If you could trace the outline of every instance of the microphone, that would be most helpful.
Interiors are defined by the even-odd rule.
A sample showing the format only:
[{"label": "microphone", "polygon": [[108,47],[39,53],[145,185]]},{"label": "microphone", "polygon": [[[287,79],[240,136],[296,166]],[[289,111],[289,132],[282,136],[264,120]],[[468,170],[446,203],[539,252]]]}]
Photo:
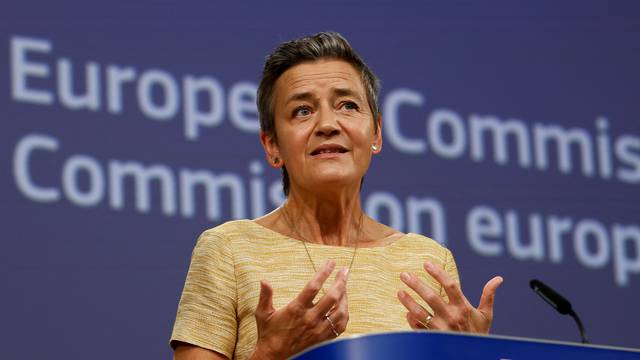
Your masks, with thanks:
[{"label": "microphone", "polygon": [[532,279],[530,282],[530,286],[533,290],[536,293],[546,302],[558,311],[560,314],[564,315],[568,314],[574,319],[577,324],[580,334],[582,343],[588,343],[583,325],[577,314],[573,311],[571,303],[558,293],[548,286],[536,279]]}]

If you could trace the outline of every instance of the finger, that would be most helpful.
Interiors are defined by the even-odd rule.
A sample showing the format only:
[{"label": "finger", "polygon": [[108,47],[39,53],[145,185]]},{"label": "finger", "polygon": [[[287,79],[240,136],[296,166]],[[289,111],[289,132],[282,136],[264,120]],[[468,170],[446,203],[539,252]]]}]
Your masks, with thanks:
[{"label": "finger", "polygon": [[477,309],[489,318],[492,318],[495,295],[498,288],[505,280],[500,276],[496,276],[486,283],[486,285],[484,286],[479,305]]},{"label": "finger", "polygon": [[412,312],[407,312],[406,314],[406,318],[408,323],[412,329],[417,330],[425,330],[426,328],[422,322],[414,316]]},{"label": "finger", "polygon": [[466,298],[463,294],[457,282],[443,269],[439,267],[428,261],[424,262],[424,269],[440,283],[447,294],[449,299],[449,303],[458,304],[467,304],[468,302]]},{"label": "finger", "polygon": [[[349,319],[348,302],[346,284],[345,285],[345,290],[342,294],[342,296],[339,301],[334,312],[338,315],[335,322],[337,331],[340,333],[344,332],[346,330]],[[345,282],[348,281],[348,271],[347,276]]]},{"label": "finger", "polygon": [[339,326],[331,317],[327,316],[321,320],[324,324],[324,326],[319,327],[322,328],[321,336],[326,339],[331,339],[339,337],[343,330],[339,329]]},{"label": "finger", "polygon": [[431,320],[427,321],[427,318],[418,318],[412,313],[407,313],[407,320],[411,326],[415,329],[430,330],[447,329],[446,324],[443,324],[439,317],[432,316]]},{"label": "finger", "polygon": [[273,294],[273,290],[270,284],[265,280],[260,280],[260,293],[258,303],[256,310],[256,316],[267,317],[272,314],[275,310],[272,300]]},{"label": "finger", "polygon": [[348,311],[348,307],[346,286],[346,282],[348,278],[348,269],[344,268],[337,273],[334,283],[327,293],[320,299],[314,308],[315,316],[325,323],[325,329],[322,334],[328,335],[327,339],[331,339],[337,337],[346,330],[349,316]]},{"label": "finger", "polygon": [[412,298],[410,294],[403,290],[399,290],[397,295],[399,300],[408,311],[412,318],[420,321],[424,321],[430,313],[426,310],[423,306],[419,304]]},{"label": "finger", "polygon": [[338,304],[333,311],[322,316],[322,318],[320,321],[326,322],[328,333],[332,334],[331,338],[338,336],[345,331],[348,322],[349,316],[347,306],[346,296],[343,296],[342,300]]},{"label": "finger", "polygon": [[401,274],[401,280],[406,284],[413,290],[432,308],[434,312],[440,316],[447,316],[449,312],[447,308],[448,305],[444,302],[442,298],[437,294],[428,286],[414,275],[406,272]]},{"label": "finger", "polygon": [[315,311],[317,311],[318,316],[324,317],[332,308],[337,308],[340,302],[346,300],[345,293],[346,295],[346,284],[348,276],[348,270],[349,269],[345,268],[337,273],[335,280],[333,284],[329,290],[318,302],[315,307]]},{"label": "finger", "polygon": [[327,279],[335,268],[335,261],[331,260],[327,260],[320,269],[316,272],[312,278],[305,286],[298,296],[297,299],[300,303],[308,307],[313,306],[313,301]]}]

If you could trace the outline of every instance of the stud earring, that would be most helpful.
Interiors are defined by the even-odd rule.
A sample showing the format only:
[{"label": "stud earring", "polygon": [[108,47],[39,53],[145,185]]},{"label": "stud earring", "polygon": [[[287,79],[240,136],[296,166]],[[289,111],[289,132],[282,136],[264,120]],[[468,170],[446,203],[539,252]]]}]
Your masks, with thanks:
[{"label": "stud earring", "polygon": [[378,149],[378,148],[374,143],[371,147],[371,148],[373,151],[377,151]]},{"label": "stud earring", "polygon": [[278,157],[274,157],[273,159],[273,163],[277,165],[279,162],[280,161]]}]

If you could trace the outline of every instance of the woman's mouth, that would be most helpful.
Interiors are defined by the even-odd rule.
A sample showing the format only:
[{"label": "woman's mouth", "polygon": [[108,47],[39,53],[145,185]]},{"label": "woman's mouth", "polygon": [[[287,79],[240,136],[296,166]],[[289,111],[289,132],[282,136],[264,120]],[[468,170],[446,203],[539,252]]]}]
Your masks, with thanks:
[{"label": "woman's mouth", "polygon": [[348,152],[347,148],[341,145],[335,144],[327,144],[319,146],[310,153],[311,156],[327,157],[336,156]]}]

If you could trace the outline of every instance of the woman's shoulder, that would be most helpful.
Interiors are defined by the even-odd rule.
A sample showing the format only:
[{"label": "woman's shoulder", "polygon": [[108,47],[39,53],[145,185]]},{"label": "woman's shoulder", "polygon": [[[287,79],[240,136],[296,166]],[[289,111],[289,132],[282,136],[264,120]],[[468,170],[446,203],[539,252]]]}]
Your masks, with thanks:
[{"label": "woman's shoulder", "polygon": [[393,245],[392,248],[402,249],[403,251],[412,250],[441,251],[447,249],[442,244],[424,235],[416,233],[405,233],[385,224],[379,222],[369,217],[368,222],[368,234],[381,234],[379,238],[371,242],[375,246],[384,246]]},{"label": "woman's shoulder", "polygon": [[439,247],[443,248],[445,246],[444,245],[437,241],[425,235],[417,233],[408,233],[404,235],[404,239],[406,239],[409,243],[414,244],[419,244],[429,246]]},{"label": "woman's shoulder", "polygon": [[250,228],[253,221],[246,219],[240,219],[234,220],[227,221],[214,227],[206,229],[203,233],[214,236],[219,236],[226,237],[247,232],[248,228]]},{"label": "woman's shoulder", "polygon": [[221,243],[228,245],[236,245],[247,242],[259,241],[282,237],[281,235],[264,227],[252,220],[248,219],[241,219],[228,221],[211,228],[204,230],[200,236],[198,241],[203,241]]},{"label": "woman's shoulder", "polygon": [[245,219],[229,221],[203,231],[198,239],[194,249],[194,253],[205,254],[206,258],[216,260],[221,258],[232,259],[233,263],[239,266],[245,264],[256,265],[272,259],[281,259],[291,254],[291,241],[279,234],[258,224],[252,220]]},{"label": "woman's shoulder", "polygon": [[406,233],[397,244],[398,244],[402,251],[415,253],[419,254],[423,254],[427,253],[445,259],[451,256],[451,252],[446,246],[435,240],[427,236],[416,233]]}]

